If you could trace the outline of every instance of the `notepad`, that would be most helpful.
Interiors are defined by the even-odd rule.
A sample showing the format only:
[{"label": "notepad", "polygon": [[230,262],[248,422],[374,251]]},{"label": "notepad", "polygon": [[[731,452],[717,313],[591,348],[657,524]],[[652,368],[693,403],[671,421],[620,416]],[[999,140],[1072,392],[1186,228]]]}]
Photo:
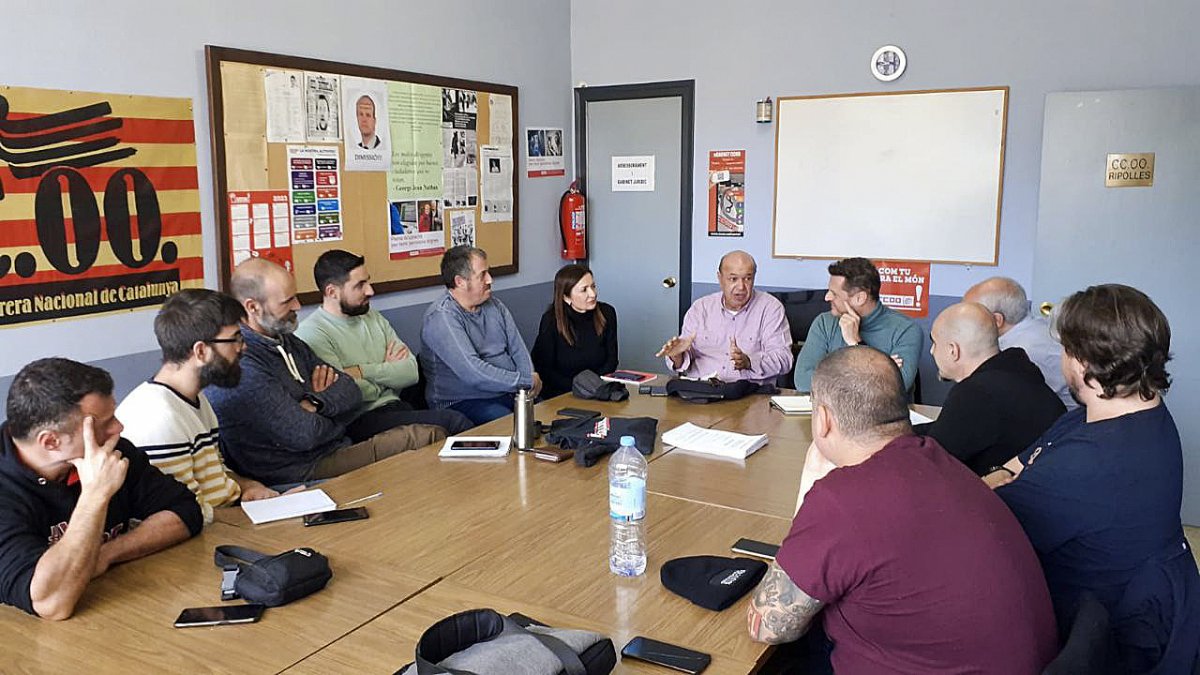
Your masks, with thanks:
[{"label": "notepad", "polygon": [[770,405],[787,415],[792,415],[811,414],[813,409],[811,395],[797,395],[793,396],[771,396]]},{"label": "notepad", "polygon": [[254,524],[259,524],[317,513],[336,509],[336,503],[322,489],[318,488],[266,499],[241,502],[241,507]]},{"label": "notepad", "polygon": [[[448,458],[493,458],[504,457],[509,453],[512,437],[490,436],[451,436],[446,439],[439,453],[439,457]],[[452,446],[464,441],[486,441],[498,444],[494,447],[483,448],[457,447]]]},{"label": "notepad", "polygon": [[768,443],[767,435],[749,435],[700,427],[690,423],[685,423],[666,432],[662,436],[663,443],[684,451],[710,455],[728,459],[743,460]]},{"label": "notepad", "polygon": [[910,422],[914,425],[929,423],[935,421],[933,419],[913,410],[910,409]]}]

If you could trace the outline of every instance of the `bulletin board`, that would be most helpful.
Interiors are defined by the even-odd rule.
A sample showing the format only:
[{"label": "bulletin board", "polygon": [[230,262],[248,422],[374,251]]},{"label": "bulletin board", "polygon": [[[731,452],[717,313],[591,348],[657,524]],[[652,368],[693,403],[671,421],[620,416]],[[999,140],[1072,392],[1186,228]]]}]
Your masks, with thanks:
[{"label": "bulletin board", "polygon": [[779,97],[777,110],[773,250],[774,257],[833,258],[856,256],[878,259],[989,265],[997,264],[1003,176],[1008,87],[791,97]]},{"label": "bulletin board", "polygon": [[455,245],[468,242],[487,251],[492,275],[515,274],[518,270],[518,182],[515,168],[518,89],[513,86],[206,45],[221,288],[226,290],[234,265],[252,256],[275,260],[293,271],[302,303],[320,302],[312,275],[313,264],[323,252],[338,248],[364,255],[377,293],[440,285],[439,267],[443,252]]}]

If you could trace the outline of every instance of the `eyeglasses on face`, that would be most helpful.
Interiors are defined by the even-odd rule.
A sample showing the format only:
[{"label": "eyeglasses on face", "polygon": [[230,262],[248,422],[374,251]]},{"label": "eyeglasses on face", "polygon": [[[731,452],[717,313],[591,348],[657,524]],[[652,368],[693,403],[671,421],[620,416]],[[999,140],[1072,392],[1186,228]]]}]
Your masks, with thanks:
[{"label": "eyeglasses on face", "polygon": [[204,340],[204,342],[212,344],[244,344],[244,336],[239,332],[231,337],[223,338],[215,338]]}]

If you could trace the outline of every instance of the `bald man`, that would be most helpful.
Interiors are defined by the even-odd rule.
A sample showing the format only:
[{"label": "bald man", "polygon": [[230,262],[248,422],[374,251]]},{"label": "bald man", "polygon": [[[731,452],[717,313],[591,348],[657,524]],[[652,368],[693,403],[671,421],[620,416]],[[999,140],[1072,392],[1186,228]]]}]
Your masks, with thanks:
[{"label": "bald man", "polygon": [[722,291],[697,299],[686,313],[680,335],[670,338],[655,356],[664,357],[668,367],[685,377],[702,378],[716,377],[727,382],[742,380],[773,384],[778,376],[790,370],[793,364],[791,332],[782,304],[768,293],[755,293],[756,261],[745,251],[733,251],[720,258],[717,277]]},{"label": "bald man", "polygon": [[929,436],[979,475],[984,475],[1025,449],[1066,411],[1064,405],[1046,384],[1040,371],[1021,348],[999,349],[997,326],[987,308],[974,303],[959,303],[946,308],[936,319],[931,330],[931,352],[942,379],[955,382],[936,421],[915,427],[916,433]]},{"label": "bald man", "polygon": [[230,292],[247,312],[239,334],[245,346],[241,359],[242,377],[235,388],[210,387],[204,390],[219,419],[223,454],[229,465],[238,473],[268,485],[285,488],[295,484],[337,476],[396,453],[430,444],[446,437],[442,427],[417,424],[396,427],[355,444],[348,435],[345,423],[353,418],[362,399],[354,379],[324,362],[301,340],[293,335],[298,325],[296,285],[292,275],[273,262],[254,257],[238,266],[231,279]]},{"label": "bald man", "polygon": [[1013,279],[1005,277],[991,277],[973,286],[964,294],[963,302],[979,303],[991,312],[999,333],[999,344],[1001,348],[1020,347],[1041,371],[1048,386],[1057,394],[1069,411],[1080,405],[1073,397],[1061,367],[1062,347],[1051,333],[1049,322],[1046,318],[1031,312],[1025,289]]}]

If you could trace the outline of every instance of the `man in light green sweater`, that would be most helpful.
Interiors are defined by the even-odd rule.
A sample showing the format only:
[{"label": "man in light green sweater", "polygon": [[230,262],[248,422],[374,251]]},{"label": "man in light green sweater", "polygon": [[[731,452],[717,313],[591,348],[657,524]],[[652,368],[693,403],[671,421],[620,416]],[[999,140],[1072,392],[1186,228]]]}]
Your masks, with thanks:
[{"label": "man in light green sweater", "polygon": [[323,297],[322,306],[302,321],[295,333],[323,360],[352,377],[362,393],[362,402],[347,426],[347,433],[355,443],[402,424],[429,424],[443,427],[448,435],[458,434],[473,426],[465,416],[453,410],[415,410],[400,398],[397,392],[418,382],[418,365],[416,357],[398,337],[392,326],[382,314],[370,308],[369,302],[374,293],[363,257],[335,249],[323,253],[314,265],[314,277]]}]

